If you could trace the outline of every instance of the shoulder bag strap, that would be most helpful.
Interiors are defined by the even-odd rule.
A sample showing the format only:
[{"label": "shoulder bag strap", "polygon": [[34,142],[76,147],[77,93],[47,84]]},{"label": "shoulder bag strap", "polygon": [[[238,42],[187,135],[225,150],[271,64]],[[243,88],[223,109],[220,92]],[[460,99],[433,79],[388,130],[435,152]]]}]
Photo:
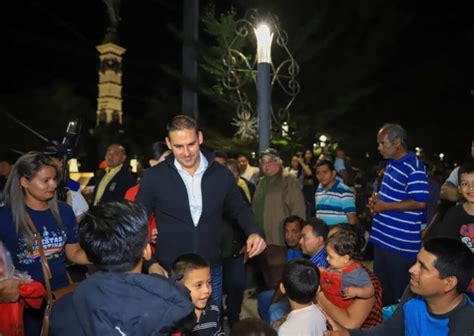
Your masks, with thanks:
[{"label": "shoulder bag strap", "polygon": [[42,242],[42,238],[40,233],[38,232],[29,215],[27,217],[28,224],[30,228],[33,233],[34,238],[38,245],[41,261],[42,266],[45,285],[47,291],[47,295],[48,305],[50,305],[53,301],[50,280],[52,276],[45,254]]}]

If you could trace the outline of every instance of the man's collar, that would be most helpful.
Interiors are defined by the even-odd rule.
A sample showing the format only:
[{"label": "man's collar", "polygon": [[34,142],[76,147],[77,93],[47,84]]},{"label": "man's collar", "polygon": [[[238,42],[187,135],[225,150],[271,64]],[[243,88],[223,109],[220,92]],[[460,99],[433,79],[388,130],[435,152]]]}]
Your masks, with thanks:
[{"label": "man's collar", "polygon": [[337,186],[339,182],[337,178],[334,178],[334,182],[329,185],[329,187],[325,188],[327,187],[323,186],[323,190],[328,191]]},{"label": "man's collar", "polygon": [[408,151],[402,155],[399,159],[393,159],[390,161],[395,162],[402,162],[407,160],[408,159],[413,158],[411,157],[415,156],[415,153],[411,151]]},{"label": "man's collar", "polygon": [[[199,152],[200,156],[199,165],[195,172],[194,171],[194,175],[198,174],[204,171],[208,168],[209,164],[208,160],[207,159],[203,154],[201,151]],[[174,165],[179,172],[184,172],[189,175],[189,174],[182,166],[176,158],[174,158]]]},{"label": "man's collar", "polygon": [[106,173],[114,172],[118,171],[123,167],[123,163],[118,166],[113,168],[107,167],[106,169]]},{"label": "man's collar", "polygon": [[314,254],[315,255],[310,258],[313,259],[325,253],[326,251],[324,245],[318,252]]}]

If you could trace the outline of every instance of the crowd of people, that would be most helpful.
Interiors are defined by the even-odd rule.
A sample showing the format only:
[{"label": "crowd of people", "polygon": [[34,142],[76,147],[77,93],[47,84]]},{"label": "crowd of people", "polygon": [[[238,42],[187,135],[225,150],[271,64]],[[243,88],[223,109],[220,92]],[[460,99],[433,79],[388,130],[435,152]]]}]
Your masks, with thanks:
[{"label": "crowd of people", "polygon": [[[179,114],[168,122],[165,141],[153,144],[147,157],[148,167],[139,180],[129,171],[126,148],[119,144],[110,144],[106,151],[104,168],[84,190],[77,182],[62,177],[61,161],[63,148],[55,142],[44,152],[28,152],[16,160],[0,156],[1,179],[0,240],[8,252],[17,273],[26,274],[32,279],[5,276],[4,257],[0,256],[0,308],[24,300],[23,283],[33,280],[45,286],[48,293],[67,286],[73,281],[68,272],[78,265],[85,265],[85,279],[79,280],[74,291],[55,301],[49,316],[49,335],[226,335],[307,335],[474,335],[474,314],[474,160],[468,160],[453,171],[444,184],[433,187],[434,180],[423,162],[409,149],[407,133],[400,124],[385,124],[379,130],[376,139],[379,151],[384,160],[369,187],[358,182],[346,153],[340,148],[331,156],[314,157],[312,149],[292,156],[287,167],[277,149],[269,148],[259,153],[258,167],[252,165],[252,158],[243,153],[233,157],[220,150],[210,151],[203,148],[204,137],[195,119]],[[44,328],[46,301],[40,308],[22,304],[22,328],[0,321],[0,334],[11,335],[40,335]],[[239,319],[250,267],[253,271],[259,318]],[[60,190],[66,190],[65,197],[58,201]]]}]

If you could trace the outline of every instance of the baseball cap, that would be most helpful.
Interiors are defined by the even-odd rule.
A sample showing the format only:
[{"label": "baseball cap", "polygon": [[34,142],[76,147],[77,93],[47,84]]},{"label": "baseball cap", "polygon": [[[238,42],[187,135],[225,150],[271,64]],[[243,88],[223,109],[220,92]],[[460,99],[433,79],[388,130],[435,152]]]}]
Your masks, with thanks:
[{"label": "baseball cap", "polygon": [[280,154],[279,153],[276,149],[272,148],[268,148],[261,152],[260,152],[259,156],[260,160],[263,156],[271,156],[273,158],[278,159],[280,158]]}]

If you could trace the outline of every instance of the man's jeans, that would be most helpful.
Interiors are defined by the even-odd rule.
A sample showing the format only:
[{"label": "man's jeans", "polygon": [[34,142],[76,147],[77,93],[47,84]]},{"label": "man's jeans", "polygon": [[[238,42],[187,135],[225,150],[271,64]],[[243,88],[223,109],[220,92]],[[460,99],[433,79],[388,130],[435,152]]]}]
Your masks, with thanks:
[{"label": "man's jeans", "polygon": [[258,312],[261,318],[265,321],[270,325],[282,317],[290,311],[290,306],[286,300],[282,300],[276,303],[272,303],[272,299],[275,291],[271,290],[267,290],[259,294],[258,299]]},{"label": "man's jeans", "polygon": [[213,267],[210,270],[211,274],[212,296],[219,308],[223,307],[222,306],[222,288],[223,276],[222,265],[217,266]]}]

